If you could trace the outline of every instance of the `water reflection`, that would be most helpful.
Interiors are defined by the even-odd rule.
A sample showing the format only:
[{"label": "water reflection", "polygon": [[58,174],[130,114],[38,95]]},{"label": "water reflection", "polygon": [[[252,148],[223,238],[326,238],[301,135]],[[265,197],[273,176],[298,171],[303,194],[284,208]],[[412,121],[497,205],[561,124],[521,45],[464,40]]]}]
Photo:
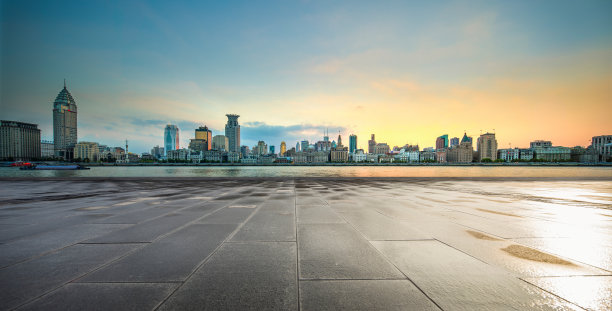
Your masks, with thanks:
[{"label": "water reflection", "polygon": [[163,166],[132,167],[126,166],[114,166],[110,167],[93,167],[89,170],[75,171],[22,171],[16,168],[0,168],[0,176],[5,177],[142,177],[608,177],[612,177],[612,167],[517,167],[455,166],[410,166],[406,167],[398,166],[209,166],[179,166],[175,167]]}]

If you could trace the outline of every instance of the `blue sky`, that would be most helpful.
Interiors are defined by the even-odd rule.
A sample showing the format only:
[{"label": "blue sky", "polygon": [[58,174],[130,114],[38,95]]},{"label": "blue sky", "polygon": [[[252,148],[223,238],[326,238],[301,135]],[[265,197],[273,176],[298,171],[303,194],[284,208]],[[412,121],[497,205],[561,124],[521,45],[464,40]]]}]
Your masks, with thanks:
[{"label": "blue sky", "polygon": [[584,145],[591,136],[612,133],[608,117],[612,112],[612,1],[261,1],[173,1],[4,1],[1,5],[1,68],[0,94],[2,118],[38,123],[45,138],[52,138],[51,104],[66,77],[69,89],[79,104],[79,139],[117,146],[127,137],[133,150],[141,153],[162,142],[163,124],[174,123],[180,125],[182,145],[186,146],[195,126],[207,124],[215,134],[222,134],[227,112],[241,114],[243,143],[251,146],[261,139],[274,146],[285,140],[290,147],[302,139],[318,140],[326,127],[332,133],[357,134],[362,148],[371,133],[392,145],[419,143],[422,147],[431,146],[438,135],[462,136],[464,130],[474,137],[481,130],[496,130],[501,145],[526,145],[533,139],[550,139],[558,145]]}]

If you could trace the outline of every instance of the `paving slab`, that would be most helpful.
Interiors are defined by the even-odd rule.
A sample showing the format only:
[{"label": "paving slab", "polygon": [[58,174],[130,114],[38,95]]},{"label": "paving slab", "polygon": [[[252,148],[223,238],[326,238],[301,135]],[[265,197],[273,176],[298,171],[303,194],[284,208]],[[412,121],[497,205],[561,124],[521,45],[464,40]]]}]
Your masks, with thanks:
[{"label": "paving slab", "polygon": [[525,281],[535,285],[564,299],[572,302],[588,310],[612,310],[612,276],[572,276],[570,277],[554,277],[532,278],[526,278]]},{"label": "paving slab", "polygon": [[251,242],[249,243],[226,243],[197,271],[161,306],[159,310],[241,310],[245,309],[254,310],[298,310],[297,263],[295,242]]},{"label": "paving slab", "polygon": [[39,256],[45,253],[68,246],[72,245],[91,238],[124,228],[127,225],[109,224],[80,224],[51,231],[46,234],[34,236],[30,236],[0,245],[0,268],[25,260],[32,257]]},{"label": "paving slab", "polygon": [[356,231],[349,224],[299,224],[298,229],[299,265],[300,279],[400,279],[405,277],[392,265]]},{"label": "paving slab", "polygon": [[296,209],[297,209],[297,222],[302,224],[306,224],[327,223],[343,223],[347,222],[341,218],[327,205],[298,205]]},{"label": "paving slab", "polygon": [[226,207],[219,210],[205,217],[198,221],[198,223],[215,224],[239,224],[244,222],[255,210],[254,208],[250,208],[247,206],[242,207],[231,207],[233,208]]},{"label": "paving slab", "polygon": [[432,234],[427,234],[411,226],[384,215],[372,209],[360,209],[340,210],[339,213],[343,218],[351,224],[369,240],[417,240],[432,239]]},{"label": "paving slab", "polygon": [[0,309],[4,310],[14,308],[64,284],[102,265],[115,259],[140,246],[132,244],[110,245],[90,245],[78,244],[44,256],[5,268],[0,270]]},{"label": "paving slab", "polygon": [[85,241],[85,243],[137,243],[150,242],[161,236],[170,232],[192,221],[196,220],[203,215],[200,214],[190,213],[173,213],[145,222],[92,239]]},{"label": "paving slab", "polygon": [[376,241],[371,243],[394,263],[400,270],[444,310],[540,310],[577,309],[575,306],[535,287],[530,285],[498,268],[489,265],[438,241]]},{"label": "paving slab", "polygon": [[102,311],[111,310],[152,310],[159,304],[178,287],[178,283],[76,283],[71,283],[18,309],[21,310],[45,310],[49,311],[53,310],[62,311],[98,310]]},{"label": "paving slab", "polygon": [[295,212],[294,208],[285,208],[284,210],[278,211],[258,210],[241,228],[232,238],[231,241],[239,242],[242,241],[295,241]]},{"label": "paving slab", "polygon": [[144,247],[124,257],[108,266],[94,272],[77,281],[80,282],[163,282],[184,281],[202,261],[212,253],[235,229],[237,225],[229,224],[192,224]]},{"label": "paving slab", "polygon": [[300,281],[300,302],[301,310],[440,310],[436,305],[408,280],[334,280],[332,281]]}]

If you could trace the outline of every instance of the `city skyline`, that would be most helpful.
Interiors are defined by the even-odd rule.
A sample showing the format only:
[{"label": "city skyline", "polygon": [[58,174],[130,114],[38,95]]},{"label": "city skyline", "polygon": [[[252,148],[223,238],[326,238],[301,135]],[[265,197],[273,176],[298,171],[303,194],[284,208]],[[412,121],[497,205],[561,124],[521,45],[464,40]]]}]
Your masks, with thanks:
[{"label": "city skyline", "polygon": [[[241,145],[253,146],[260,140],[278,147],[283,140],[290,146],[301,140],[318,141],[327,127],[334,137],[339,130],[345,139],[354,133],[362,150],[371,133],[391,146],[410,143],[433,147],[438,136],[460,137],[466,131],[470,137],[496,130],[500,149],[512,146],[526,147],[532,140],[545,139],[562,146],[588,145],[592,136],[609,134],[612,96],[612,3],[595,1],[584,3],[568,2],[542,3],[520,2],[450,2],[438,5],[392,2],[381,5],[348,2],[318,3],[236,3],[232,5],[188,3],[170,6],[158,3],[90,3],[2,2],[2,53],[1,100],[4,119],[39,124],[42,139],[52,139],[51,104],[66,77],[70,91],[79,105],[79,140],[121,146],[126,138],[130,140],[130,150],[141,154],[162,143],[163,127],[169,123],[179,125],[182,148],[187,146],[193,130],[206,124],[216,135],[224,133],[225,113],[241,114]],[[58,14],[69,14],[71,19],[57,19]]]}]

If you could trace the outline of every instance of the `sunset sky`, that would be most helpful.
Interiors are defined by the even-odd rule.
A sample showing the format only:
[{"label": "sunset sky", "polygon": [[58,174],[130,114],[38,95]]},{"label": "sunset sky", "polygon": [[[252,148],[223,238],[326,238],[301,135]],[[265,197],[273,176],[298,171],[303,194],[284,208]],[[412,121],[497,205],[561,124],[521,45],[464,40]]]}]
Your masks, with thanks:
[{"label": "sunset sky", "polygon": [[300,139],[319,140],[326,127],[334,140],[340,131],[346,143],[350,133],[358,135],[359,147],[366,148],[370,133],[390,145],[419,144],[421,148],[435,145],[435,138],[440,135],[477,137],[481,131],[496,131],[499,147],[527,147],[533,139],[546,139],[563,146],[588,145],[592,136],[612,133],[612,1],[197,1],[1,1],[0,85],[1,119],[38,123],[44,139],[52,139],[52,103],[67,78],[68,88],[78,103],[79,141],[93,141],[112,146],[122,145],[126,138],[130,140],[130,151],[147,152],[155,145],[163,145],[163,127],[170,122],[181,128],[181,145],[186,147],[195,127],[206,124],[215,134],[223,134],[226,113],[241,114],[242,144],[253,146],[259,139],[277,147],[282,139],[291,147]]}]

